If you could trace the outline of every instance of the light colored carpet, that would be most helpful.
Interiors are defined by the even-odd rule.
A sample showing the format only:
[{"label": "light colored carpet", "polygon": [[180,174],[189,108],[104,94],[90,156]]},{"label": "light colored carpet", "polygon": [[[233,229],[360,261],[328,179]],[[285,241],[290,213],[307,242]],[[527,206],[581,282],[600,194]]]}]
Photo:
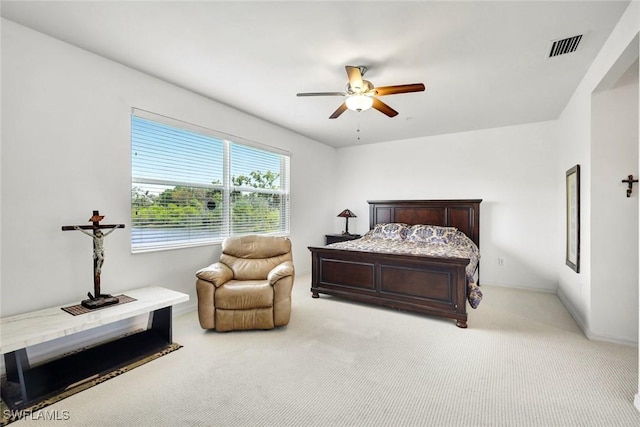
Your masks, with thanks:
[{"label": "light colored carpet", "polygon": [[[555,295],[484,286],[485,299],[477,310],[471,310],[468,330],[458,329],[452,321],[347,302],[327,296],[312,300],[309,290],[310,276],[299,276],[294,287],[293,315],[289,326],[275,330],[221,333],[201,331],[195,312],[176,318],[174,325],[174,340],[184,348],[46,408],[69,413],[69,420],[52,423],[56,425],[95,426],[640,426],[640,415],[632,405],[637,386],[637,348],[587,340]],[[44,425],[42,421],[26,418],[11,426]]]},{"label": "light colored carpet", "polygon": [[67,420],[69,416],[68,411],[53,410],[49,411],[48,407],[53,404],[90,388],[96,386],[125,373],[140,366],[181,348],[181,345],[174,343],[161,350],[143,358],[130,363],[125,366],[108,371],[69,387],[64,390],[51,393],[48,397],[44,398],[36,403],[32,403],[20,409],[11,409],[5,402],[5,392],[10,398],[10,402],[21,400],[20,386],[16,383],[5,382],[5,378],[3,378],[3,397],[0,401],[0,407],[3,411],[0,415],[0,426],[6,426],[24,417],[30,417],[49,421],[58,420]]}]

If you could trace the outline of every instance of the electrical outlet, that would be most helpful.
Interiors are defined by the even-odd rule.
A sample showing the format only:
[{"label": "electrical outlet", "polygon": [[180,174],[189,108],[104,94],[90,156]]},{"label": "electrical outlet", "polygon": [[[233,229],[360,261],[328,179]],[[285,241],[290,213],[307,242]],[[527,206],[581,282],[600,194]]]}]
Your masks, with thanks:
[{"label": "electrical outlet", "polygon": [[504,258],[500,257],[499,256],[497,260],[498,266],[504,266]]}]

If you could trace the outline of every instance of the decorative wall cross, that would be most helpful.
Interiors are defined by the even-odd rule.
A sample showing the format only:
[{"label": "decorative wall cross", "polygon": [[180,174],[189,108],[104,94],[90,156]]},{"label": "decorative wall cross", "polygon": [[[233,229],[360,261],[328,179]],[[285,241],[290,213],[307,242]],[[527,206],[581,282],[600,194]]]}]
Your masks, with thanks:
[{"label": "decorative wall cross", "polygon": [[628,177],[626,180],[622,180],[622,183],[628,183],[628,188],[626,193],[628,198],[629,197],[630,197],[632,193],[633,187],[633,183],[638,183],[638,179],[634,179],[633,176],[634,175],[628,175]]},{"label": "decorative wall cross", "polygon": [[[93,238],[93,255],[94,277],[94,294],[88,293],[89,300],[82,300],[82,306],[92,309],[118,303],[118,298],[107,294],[102,294],[100,288],[100,281],[101,269],[104,262],[104,238],[118,228],[125,228],[125,224],[99,224],[104,217],[98,213],[100,212],[94,209],[92,217],[89,220],[93,225],[67,226],[62,226],[62,231],[68,231],[77,230]],[[110,229],[105,233],[101,230]],[[91,232],[85,231],[90,229]]]}]

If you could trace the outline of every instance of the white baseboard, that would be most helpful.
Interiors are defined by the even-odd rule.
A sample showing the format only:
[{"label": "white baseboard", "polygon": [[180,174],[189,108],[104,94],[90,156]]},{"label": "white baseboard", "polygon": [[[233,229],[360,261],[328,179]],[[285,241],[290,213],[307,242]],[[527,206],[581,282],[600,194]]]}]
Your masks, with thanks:
[{"label": "white baseboard", "polygon": [[595,341],[608,342],[615,344],[619,344],[624,345],[636,347],[638,344],[638,342],[634,340],[631,340],[620,337],[603,336],[596,334],[592,333],[587,327],[587,330],[583,330],[588,339]]},{"label": "white baseboard", "polygon": [[576,322],[587,338],[588,336],[586,332],[588,329],[586,323],[573,304],[569,300],[562,291],[561,288],[558,288],[556,293],[561,302]]},{"label": "white baseboard", "polygon": [[188,303],[183,303],[173,307],[173,317],[177,317],[197,310],[197,301],[192,301],[192,299],[190,299]]},{"label": "white baseboard", "polygon": [[512,285],[493,283],[487,283],[481,282],[481,287],[486,286],[501,287],[499,288],[512,289],[521,290],[535,292],[549,293],[554,294],[556,293],[556,289],[542,288],[533,287],[529,286],[517,285]]},{"label": "white baseboard", "polygon": [[640,410],[640,395],[638,394],[636,394],[634,400],[634,405],[639,412]]},{"label": "white baseboard", "polygon": [[608,342],[616,344],[620,344],[630,346],[638,346],[638,340],[631,340],[620,337],[610,336],[604,336],[594,333],[587,325],[585,320],[579,314],[575,307],[564,294],[560,288],[558,288],[557,295],[564,306],[576,322],[586,337],[591,340],[596,341]]}]

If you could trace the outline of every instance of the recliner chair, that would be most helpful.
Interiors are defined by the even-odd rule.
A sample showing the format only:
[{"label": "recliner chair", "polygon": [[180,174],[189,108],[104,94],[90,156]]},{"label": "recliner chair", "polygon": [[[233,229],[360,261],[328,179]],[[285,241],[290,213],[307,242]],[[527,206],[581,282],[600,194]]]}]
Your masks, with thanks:
[{"label": "recliner chair", "polygon": [[294,278],[294,268],[292,260],[291,241],[286,237],[255,235],[236,237],[229,237],[223,241],[220,261],[198,271],[196,283],[199,321],[202,328],[223,331],[255,329],[270,329],[288,324],[291,312],[291,294]]}]

